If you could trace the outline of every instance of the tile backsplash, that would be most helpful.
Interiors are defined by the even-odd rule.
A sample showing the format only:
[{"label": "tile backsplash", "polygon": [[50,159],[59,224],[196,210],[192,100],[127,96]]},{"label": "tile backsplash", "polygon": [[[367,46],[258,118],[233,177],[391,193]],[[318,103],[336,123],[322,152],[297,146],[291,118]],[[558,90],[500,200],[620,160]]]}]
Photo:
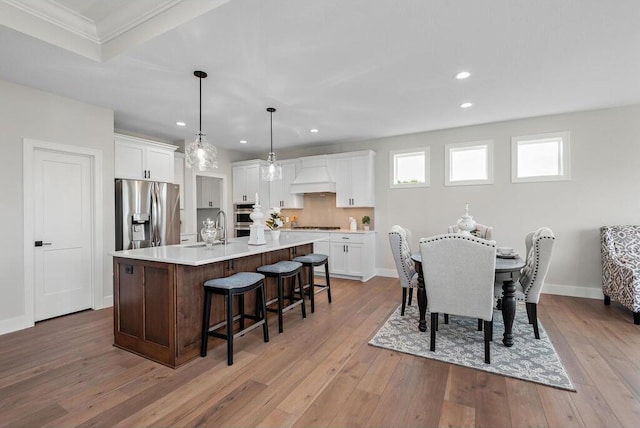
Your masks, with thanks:
[{"label": "tile backsplash", "polygon": [[[349,229],[349,217],[354,217],[358,225],[358,230],[363,230],[362,219],[363,216],[368,215],[371,219],[370,229],[375,230],[374,208],[340,208],[336,207],[336,193],[311,193],[309,194],[304,194],[304,209],[282,209],[282,215],[292,220],[294,215],[298,217],[297,226],[337,226],[343,229]],[[286,227],[291,226],[288,223]]]}]

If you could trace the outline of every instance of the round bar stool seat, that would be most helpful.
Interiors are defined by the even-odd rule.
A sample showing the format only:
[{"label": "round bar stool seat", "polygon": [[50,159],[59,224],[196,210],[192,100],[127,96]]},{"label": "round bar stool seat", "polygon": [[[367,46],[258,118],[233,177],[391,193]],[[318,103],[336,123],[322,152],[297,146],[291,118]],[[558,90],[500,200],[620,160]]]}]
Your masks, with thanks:
[{"label": "round bar stool seat", "polygon": [[[302,263],[304,267],[308,268],[309,293],[311,305],[311,311],[313,314],[315,310],[314,295],[318,292],[325,290],[327,291],[328,298],[328,302],[331,303],[331,298],[330,281],[328,261],[328,255],[317,253],[312,253],[307,255],[295,257],[293,261]],[[324,265],[325,269],[325,284],[314,284],[314,267]],[[317,292],[314,288],[318,288]]]},{"label": "round bar stool seat", "polygon": [[[267,310],[277,312],[278,316],[279,333],[283,333],[283,313],[298,305],[301,305],[302,317],[306,319],[306,310],[303,296],[302,271],[302,263],[291,261],[280,261],[270,265],[264,265],[257,268],[257,272],[267,277],[275,278],[277,282],[277,298],[266,302]],[[292,278],[291,285],[291,291],[289,295],[289,305],[284,307],[284,295],[283,284],[285,278]],[[300,299],[294,301],[295,280],[297,275],[298,279]],[[267,307],[277,301],[277,309],[272,309]]]},{"label": "round bar stool seat", "polygon": [[[239,296],[239,310],[240,330],[235,335],[242,335],[262,325],[263,329],[264,342],[269,342],[268,327],[266,320],[266,313],[264,279],[264,275],[252,272],[240,272],[230,276],[207,280],[204,284],[205,293],[201,345],[201,357],[207,356],[208,337],[213,336],[227,340],[227,352],[228,366],[233,364],[234,316],[233,312],[233,296]],[[211,312],[211,302],[213,294],[223,295],[227,297],[226,322],[210,327],[209,323]],[[246,315],[244,307],[244,294],[256,289],[256,300],[255,315]],[[217,329],[226,325],[226,334],[218,333]],[[245,329],[245,319],[256,321]]]}]

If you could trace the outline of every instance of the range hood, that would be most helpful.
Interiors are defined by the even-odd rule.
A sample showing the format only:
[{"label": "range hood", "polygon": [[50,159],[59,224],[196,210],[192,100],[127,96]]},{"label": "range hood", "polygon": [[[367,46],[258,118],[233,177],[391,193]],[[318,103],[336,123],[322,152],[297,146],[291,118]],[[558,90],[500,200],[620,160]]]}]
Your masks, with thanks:
[{"label": "range hood", "polygon": [[295,178],[291,185],[290,190],[291,193],[324,193],[328,192],[332,193],[336,193],[336,183],[332,176],[329,166],[329,157],[324,155],[301,158],[302,164],[301,170],[297,173]]}]

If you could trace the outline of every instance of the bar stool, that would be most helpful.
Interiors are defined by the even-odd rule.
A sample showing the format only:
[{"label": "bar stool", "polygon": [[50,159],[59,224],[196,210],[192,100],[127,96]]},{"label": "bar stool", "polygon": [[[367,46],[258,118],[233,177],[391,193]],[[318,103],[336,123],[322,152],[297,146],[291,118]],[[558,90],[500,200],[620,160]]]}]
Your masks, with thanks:
[{"label": "bar stool", "polygon": [[[208,336],[213,336],[227,340],[227,355],[228,365],[233,365],[233,345],[234,333],[233,296],[239,296],[239,310],[240,330],[235,335],[242,335],[262,325],[263,329],[264,342],[269,342],[268,327],[266,320],[266,313],[264,279],[264,275],[252,272],[240,272],[228,277],[219,278],[208,280],[204,283],[205,297],[202,330],[201,357],[207,356]],[[223,295],[227,297],[227,312],[226,321],[210,328],[209,324],[211,309],[212,294]],[[245,315],[244,310],[244,294],[256,289],[256,300],[255,315]],[[257,321],[245,329],[244,324],[246,318]],[[226,334],[218,333],[216,329],[226,325]]]},{"label": "bar stool", "polygon": [[[315,295],[314,287],[320,288],[317,292],[327,290],[328,298],[328,302],[331,303],[330,279],[329,275],[328,256],[320,253],[312,253],[307,255],[296,257],[292,260],[303,264],[303,266],[309,269],[309,273],[308,277],[309,283],[309,293],[311,305],[311,311],[313,314],[315,310],[314,299],[314,293]],[[324,265],[325,269],[325,284],[314,284],[314,267]]]},{"label": "bar stool", "polygon": [[[294,306],[301,305],[302,311],[302,317],[306,319],[306,310],[303,296],[302,271],[302,263],[291,261],[280,261],[270,265],[264,265],[257,268],[257,272],[265,276],[277,279],[277,297],[265,303],[268,311],[278,312],[278,317],[279,333],[283,333],[283,313],[293,308]],[[289,296],[289,305],[284,307],[284,298],[283,283],[285,278],[292,278],[291,289]],[[294,301],[294,293],[296,276],[298,277],[300,300]],[[272,309],[267,307],[277,301],[277,309]]]}]

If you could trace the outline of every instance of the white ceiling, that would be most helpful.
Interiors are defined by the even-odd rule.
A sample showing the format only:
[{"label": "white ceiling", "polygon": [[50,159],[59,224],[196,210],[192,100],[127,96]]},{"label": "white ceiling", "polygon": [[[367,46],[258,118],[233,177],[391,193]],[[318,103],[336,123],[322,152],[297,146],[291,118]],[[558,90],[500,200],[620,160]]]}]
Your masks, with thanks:
[{"label": "white ceiling", "polygon": [[[311,144],[353,141],[526,117],[640,103],[640,2],[636,0],[455,0],[132,0],[0,0],[0,78],[115,110],[115,128],[174,141],[194,138],[198,125],[198,79],[193,76],[193,70],[205,70],[210,76],[203,81],[203,130],[216,146],[259,153],[269,146],[269,117],[265,107],[274,106],[274,150]],[[470,70],[472,77],[461,82],[455,79],[456,72]],[[458,107],[467,100],[475,104],[467,110]],[[176,127],[176,120],[186,121],[187,128]],[[64,25],[50,18],[55,15]]]}]

